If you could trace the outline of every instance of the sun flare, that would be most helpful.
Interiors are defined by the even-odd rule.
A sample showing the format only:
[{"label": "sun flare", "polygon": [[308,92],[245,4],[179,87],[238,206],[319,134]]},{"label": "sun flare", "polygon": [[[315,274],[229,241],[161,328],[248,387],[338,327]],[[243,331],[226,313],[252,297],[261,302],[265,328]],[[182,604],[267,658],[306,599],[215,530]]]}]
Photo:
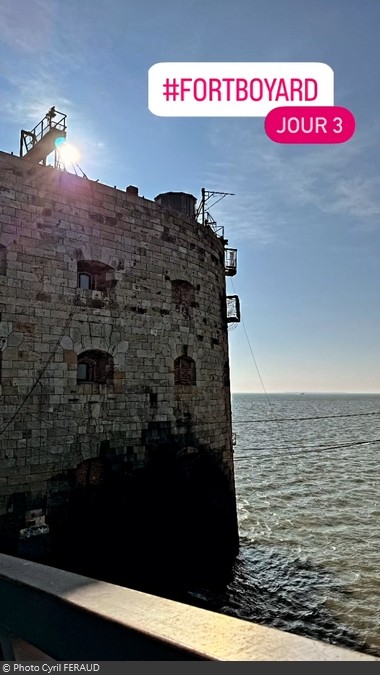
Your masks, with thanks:
[{"label": "sun flare", "polygon": [[60,143],[56,145],[59,156],[63,164],[73,164],[77,163],[80,157],[79,151],[76,147],[69,143],[65,142]]}]

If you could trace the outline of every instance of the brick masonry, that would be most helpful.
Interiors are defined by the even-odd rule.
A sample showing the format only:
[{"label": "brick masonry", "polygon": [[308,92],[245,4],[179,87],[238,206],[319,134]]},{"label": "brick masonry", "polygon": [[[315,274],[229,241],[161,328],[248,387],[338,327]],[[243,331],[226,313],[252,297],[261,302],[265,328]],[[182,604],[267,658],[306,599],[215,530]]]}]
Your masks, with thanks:
[{"label": "brick masonry", "polygon": [[[81,528],[87,530],[84,514],[94,503],[97,523],[107,514],[120,526],[133,508],[133,533],[150,521],[149,514],[157,508],[161,517],[152,518],[163,542],[171,540],[178,523],[163,522],[179,496],[193,548],[206,546],[207,532],[201,533],[201,521],[207,522],[213,550],[230,554],[237,549],[237,536],[232,447],[223,240],[188,216],[138,196],[133,189],[125,192],[49,167],[43,166],[0,152],[0,337],[1,359],[0,410],[0,532],[3,549],[14,550],[20,529],[27,527],[29,514],[41,508],[56,541],[69,541],[77,508],[81,508]],[[87,350],[102,350],[113,357],[113,381],[77,383],[77,357]],[[78,289],[78,265],[82,261],[95,261],[109,268],[112,281],[106,290]],[[180,357],[195,364],[195,384],[175,384],[175,361]],[[191,284],[190,293],[178,293],[178,280]],[[195,514],[196,532],[191,523],[191,513]],[[160,497],[159,486],[165,489],[165,500]]]}]

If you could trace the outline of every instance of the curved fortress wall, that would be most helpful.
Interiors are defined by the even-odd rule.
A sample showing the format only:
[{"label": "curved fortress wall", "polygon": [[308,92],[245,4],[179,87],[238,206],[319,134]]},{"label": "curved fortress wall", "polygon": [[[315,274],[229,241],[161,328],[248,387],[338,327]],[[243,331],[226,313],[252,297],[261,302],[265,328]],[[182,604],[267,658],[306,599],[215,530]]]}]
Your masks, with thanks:
[{"label": "curved fortress wall", "polygon": [[[238,544],[234,488],[223,241],[191,216],[140,197],[132,186],[124,192],[49,167],[33,166],[19,158],[0,153],[0,333],[1,357],[0,414],[0,533],[2,549],[21,555],[34,555],[30,526],[50,527],[49,543],[52,559],[78,570],[100,574],[131,572],[152,575],[152,555],[158,575],[178,569],[200,571],[234,557]],[[182,195],[187,209],[193,198]]]}]

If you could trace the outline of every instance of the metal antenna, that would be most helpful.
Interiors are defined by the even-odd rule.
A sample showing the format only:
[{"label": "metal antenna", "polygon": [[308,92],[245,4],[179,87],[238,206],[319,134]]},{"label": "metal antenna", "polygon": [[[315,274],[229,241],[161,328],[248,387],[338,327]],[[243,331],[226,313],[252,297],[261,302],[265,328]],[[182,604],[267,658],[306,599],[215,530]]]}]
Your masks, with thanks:
[{"label": "metal antenna", "polygon": [[[204,188],[201,189],[201,200],[196,211],[196,220],[202,219],[199,222],[204,226],[208,226],[219,236],[224,238],[224,226],[218,226],[216,222],[208,210],[214,206],[226,196],[234,196],[234,193],[221,192],[213,190],[207,190]],[[209,203],[215,196],[219,197],[213,204],[209,205]]]}]

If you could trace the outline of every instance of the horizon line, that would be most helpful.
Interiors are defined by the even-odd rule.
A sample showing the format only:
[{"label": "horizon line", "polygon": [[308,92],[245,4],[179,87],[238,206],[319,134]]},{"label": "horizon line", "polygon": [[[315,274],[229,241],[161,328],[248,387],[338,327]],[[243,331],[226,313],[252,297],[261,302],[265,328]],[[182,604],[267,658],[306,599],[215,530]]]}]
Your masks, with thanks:
[{"label": "horizon line", "polygon": [[380,395],[380,391],[375,392],[373,391],[325,391],[321,390],[315,391],[307,390],[303,391],[299,390],[270,391],[231,391],[232,394],[256,394],[260,395],[273,394],[295,394],[299,395],[306,394],[330,394],[361,395]]}]

